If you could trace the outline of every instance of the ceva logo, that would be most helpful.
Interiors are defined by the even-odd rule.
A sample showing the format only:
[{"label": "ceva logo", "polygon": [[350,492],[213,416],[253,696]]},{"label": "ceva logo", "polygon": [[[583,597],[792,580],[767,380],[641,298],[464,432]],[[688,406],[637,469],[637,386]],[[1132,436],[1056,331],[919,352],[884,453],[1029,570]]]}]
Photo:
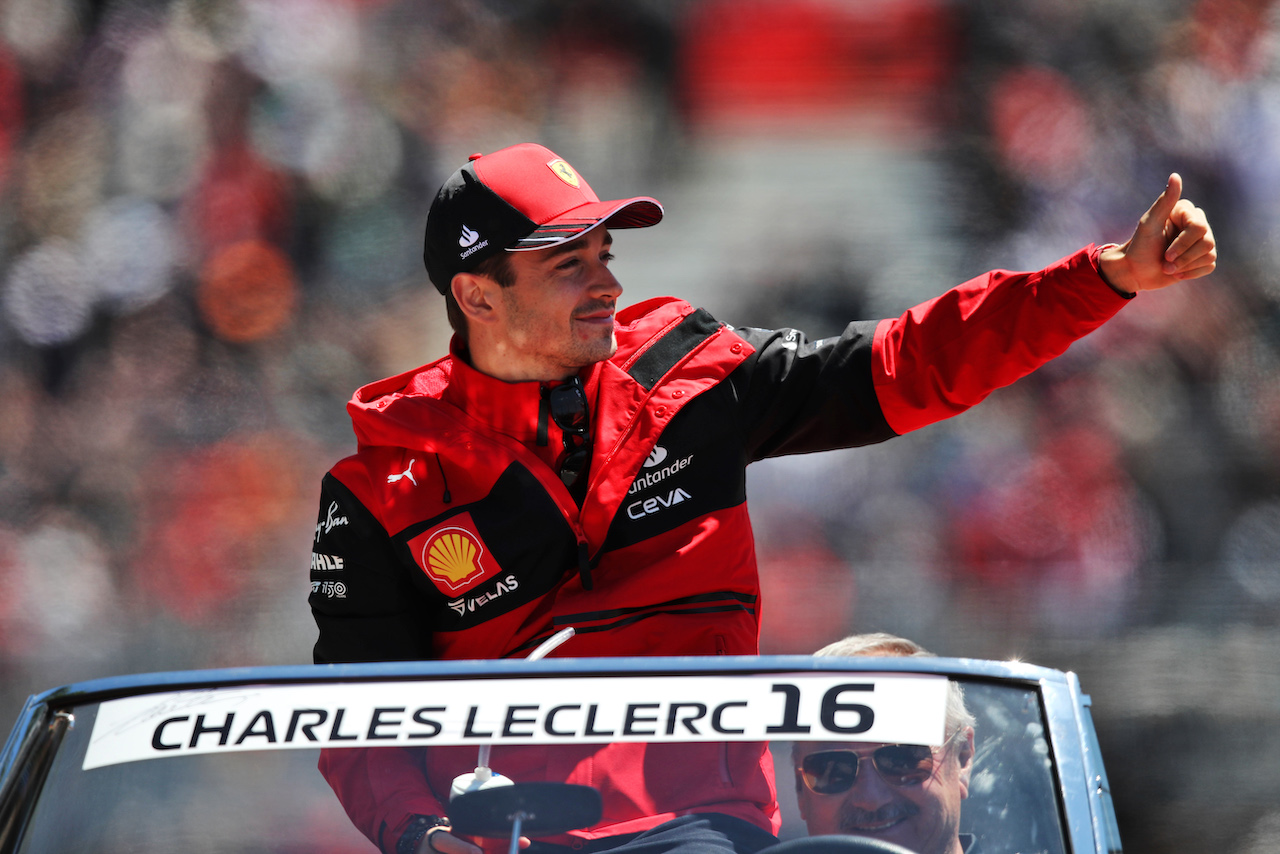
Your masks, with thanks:
[{"label": "ceva logo", "polygon": [[658,513],[663,510],[692,498],[690,494],[680,487],[663,496],[659,495],[648,499],[638,500],[628,505],[627,510],[629,518],[636,520]]}]

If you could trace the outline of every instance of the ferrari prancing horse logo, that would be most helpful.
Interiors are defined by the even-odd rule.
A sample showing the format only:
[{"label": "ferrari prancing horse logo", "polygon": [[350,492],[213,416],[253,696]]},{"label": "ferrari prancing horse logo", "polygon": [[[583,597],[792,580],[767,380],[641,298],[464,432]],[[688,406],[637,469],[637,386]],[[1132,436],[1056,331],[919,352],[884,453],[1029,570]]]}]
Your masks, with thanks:
[{"label": "ferrari prancing horse logo", "polygon": [[580,180],[574,169],[565,161],[561,159],[555,159],[546,164],[557,176],[567,184],[575,188],[580,188]]}]

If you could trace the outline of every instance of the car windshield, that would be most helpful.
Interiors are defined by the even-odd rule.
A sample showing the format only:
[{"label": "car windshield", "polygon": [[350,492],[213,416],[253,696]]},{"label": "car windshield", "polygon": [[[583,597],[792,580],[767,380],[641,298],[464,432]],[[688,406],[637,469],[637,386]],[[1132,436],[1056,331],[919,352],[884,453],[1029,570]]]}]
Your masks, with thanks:
[{"label": "car windshield", "polygon": [[[672,804],[717,812],[714,787],[739,771],[738,759],[771,752],[774,778],[755,793],[762,809],[776,811],[780,839],[835,833],[879,834],[914,851],[912,837],[890,827],[924,821],[931,807],[921,793],[942,783],[949,756],[965,771],[964,795],[958,795],[958,850],[985,854],[1066,852],[1058,784],[1039,691],[1031,686],[920,673],[833,673],[465,678],[220,686],[146,692],[67,707],[73,719],[50,763],[42,791],[33,801],[18,851],[246,851],[371,852],[377,849],[354,825],[343,805],[374,798],[395,779],[340,780],[344,761],[374,757],[410,763],[442,803],[449,803],[449,782],[479,788],[491,770],[501,782],[569,781],[597,791],[604,815],[625,814],[640,785],[652,813]],[[599,825],[599,815],[573,816],[576,802],[559,791],[539,819],[530,808],[522,834],[568,843],[582,822]],[[513,812],[501,816],[466,820],[503,824],[483,831],[504,852]],[[955,686],[962,688],[962,719],[946,704]],[[450,807],[456,823],[468,799]],[[342,801],[328,779],[338,775]]]}]

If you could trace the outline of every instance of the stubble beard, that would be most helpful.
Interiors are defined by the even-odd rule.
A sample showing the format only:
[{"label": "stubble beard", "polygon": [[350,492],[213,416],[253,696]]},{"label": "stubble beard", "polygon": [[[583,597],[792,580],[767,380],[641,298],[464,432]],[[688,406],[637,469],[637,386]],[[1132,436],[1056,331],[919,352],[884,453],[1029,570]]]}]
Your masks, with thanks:
[{"label": "stubble beard", "polygon": [[588,341],[578,341],[574,361],[574,367],[581,368],[610,359],[617,350],[616,337],[611,329],[607,337],[594,338]]},{"label": "stubble beard", "polygon": [[570,323],[575,345],[575,357],[576,367],[585,367],[611,358],[617,350],[616,331],[615,326],[611,323],[608,329],[592,330],[592,334],[586,338],[577,337],[577,318],[608,308],[611,309],[615,306],[611,303],[606,305],[591,305],[575,311]]}]

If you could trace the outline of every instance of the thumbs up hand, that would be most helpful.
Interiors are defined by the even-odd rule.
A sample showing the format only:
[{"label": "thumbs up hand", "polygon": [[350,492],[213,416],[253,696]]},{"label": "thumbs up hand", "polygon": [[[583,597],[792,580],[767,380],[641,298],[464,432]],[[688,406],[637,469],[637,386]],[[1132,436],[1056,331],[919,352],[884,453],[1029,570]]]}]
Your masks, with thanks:
[{"label": "thumbs up hand", "polygon": [[1141,218],[1133,234],[1125,244],[1106,246],[1098,257],[1102,275],[1113,288],[1126,293],[1163,288],[1176,282],[1206,276],[1215,269],[1217,253],[1214,235],[1203,210],[1181,197],[1182,178],[1173,172],[1164,191]]}]

